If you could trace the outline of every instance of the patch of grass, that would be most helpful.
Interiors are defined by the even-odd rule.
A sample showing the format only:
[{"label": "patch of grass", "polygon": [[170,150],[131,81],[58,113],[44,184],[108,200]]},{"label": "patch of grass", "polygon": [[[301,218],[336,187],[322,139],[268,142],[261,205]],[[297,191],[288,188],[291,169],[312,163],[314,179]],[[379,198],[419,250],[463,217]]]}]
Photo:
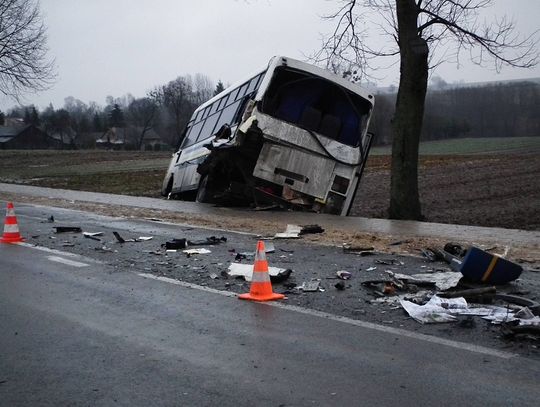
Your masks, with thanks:
[{"label": "patch of grass", "polygon": [[[521,153],[540,153],[540,137],[516,137],[514,138],[473,138],[453,139],[421,142],[419,151],[420,155],[461,155],[484,154]],[[381,147],[373,147],[370,151],[370,155],[389,155],[391,151],[391,146],[383,146]]]}]

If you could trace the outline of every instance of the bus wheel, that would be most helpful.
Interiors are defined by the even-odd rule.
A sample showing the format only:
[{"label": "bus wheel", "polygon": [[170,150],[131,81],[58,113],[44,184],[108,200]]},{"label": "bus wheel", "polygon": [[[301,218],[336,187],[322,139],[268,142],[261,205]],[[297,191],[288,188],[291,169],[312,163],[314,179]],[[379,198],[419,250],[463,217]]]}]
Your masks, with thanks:
[{"label": "bus wheel", "polygon": [[173,176],[171,176],[168,181],[167,186],[163,194],[162,195],[167,197],[167,199],[174,199],[174,195],[170,192],[172,192],[173,182]]},{"label": "bus wheel", "polygon": [[200,181],[196,196],[195,201],[199,203],[212,203],[212,193],[209,182],[209,175],[207,174],[208,175],[204,175]]}]

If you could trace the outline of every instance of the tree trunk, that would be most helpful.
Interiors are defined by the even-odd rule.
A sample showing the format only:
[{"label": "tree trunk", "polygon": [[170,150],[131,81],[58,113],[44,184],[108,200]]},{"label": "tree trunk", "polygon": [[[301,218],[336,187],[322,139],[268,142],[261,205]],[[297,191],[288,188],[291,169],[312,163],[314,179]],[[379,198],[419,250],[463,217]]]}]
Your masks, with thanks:
[{"label": "tree trunk", "polygon": [[418,154],[420,135],[421,134],[428,77],[428,47],[426,41],[418,34],[418,10],[415,0],[396,0],[397,8],[398,35],[400,51],[400,81],[395,112],[392,124],[393,132],[391,181],[391,191],[389,213],[389,217],[393,219],[407,219],[418,220],[422,219],[418,187]]}]

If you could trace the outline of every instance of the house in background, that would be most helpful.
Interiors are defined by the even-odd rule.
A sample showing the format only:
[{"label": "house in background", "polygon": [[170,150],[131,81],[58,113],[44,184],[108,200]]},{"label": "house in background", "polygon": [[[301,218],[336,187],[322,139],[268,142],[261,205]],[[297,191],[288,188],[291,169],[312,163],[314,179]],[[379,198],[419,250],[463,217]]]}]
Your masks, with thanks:
[{"label": "house in background", "polygon": [[[103,134],[96,139],[96,147],[99,148],[117,150],[137,150],[140,142],[140,150],[156,151],[165,150],[170,148],[167,144],[162,141],[160,136],[152,129],[148,129],[143,133],[144,128],[135,126],[128,126],[126,127],[111,127]],[[141,136],[143,137],[141,142]]]},{"label": "house in background", "polygon": [[77,134],[71,127],[69,127],[63,130],[59,130],[48,133],[49,137],[54,140],[55,145],[60,146],[56,148],[65,149],[75,149],[77,148],[76,144]]},{"label": "house in background", "polygon": [[34,125],[16,125],[14,126],[0,126],[0,149],[54,149],[61,148],[62,144],[52,138],[44,131]]},{"label": "house in background", "polygon": [[96,148],[105,149],[120,150],[124,150],[126,145],[126,128],[115,127],[111,127],[96,140]]}]

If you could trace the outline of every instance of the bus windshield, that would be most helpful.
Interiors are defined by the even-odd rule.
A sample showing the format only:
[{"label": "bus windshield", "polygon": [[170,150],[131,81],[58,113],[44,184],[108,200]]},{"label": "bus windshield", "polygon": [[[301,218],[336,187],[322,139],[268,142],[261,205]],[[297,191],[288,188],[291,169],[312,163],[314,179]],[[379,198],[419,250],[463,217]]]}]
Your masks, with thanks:
[{"label": "bus windshield", "polygon": [[362,134],[371,110],[371,104],[366,100],[333,82],[310,74],[286,67],[281,67],[276,69],[263,99],[261,111],[278,119],[288,122],[306,130],[314,132],[355,148],[360,144]]}]

